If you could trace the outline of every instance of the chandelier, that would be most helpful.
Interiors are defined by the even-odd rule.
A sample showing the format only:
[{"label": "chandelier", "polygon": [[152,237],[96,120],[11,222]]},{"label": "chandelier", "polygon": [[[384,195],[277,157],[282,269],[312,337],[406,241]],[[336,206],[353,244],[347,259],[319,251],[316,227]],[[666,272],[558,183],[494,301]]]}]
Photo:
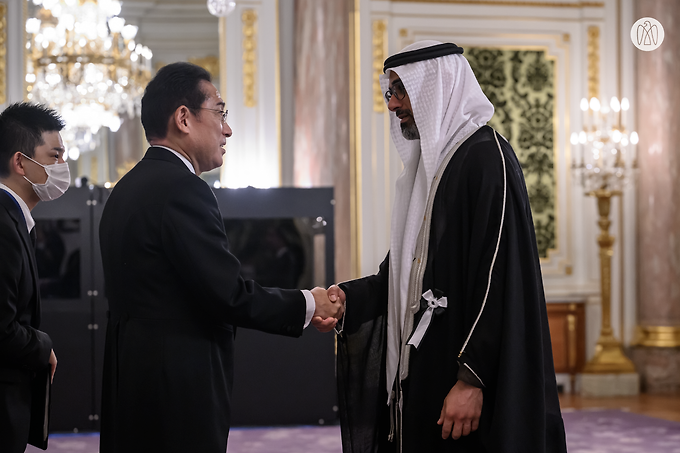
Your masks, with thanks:
[{"label": "chandelier", "polygon": [[70,159],[77,159],[79,153],[96,147],[96,141],[91,138],[104,126],[115,132],[121,127],[123,114],[131,118],[140,114],[143,91],[151,77],[151,59],[153,55],[149,48],[135,42],[138,26],[125,23],[125,19],[120,17],[121,3],[116,0],[32,0],[33,15],[26,22],[27,42],[26,81],[27,99],[45,104],[57,110],[65,121],[64,139],[68,144]]},{"label": "chandelier", "polygon": [[209,11],[213,16],[220,17],[226,17],[234,10],[236,6],[236,2],[233,0],[207,0],[207,7]]}]

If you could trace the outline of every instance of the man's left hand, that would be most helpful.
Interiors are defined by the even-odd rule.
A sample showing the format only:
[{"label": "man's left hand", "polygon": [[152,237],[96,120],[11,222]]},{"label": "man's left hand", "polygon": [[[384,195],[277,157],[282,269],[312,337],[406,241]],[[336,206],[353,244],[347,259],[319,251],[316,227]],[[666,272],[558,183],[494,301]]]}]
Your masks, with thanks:
[{"label": "man's left hand", "polygon": [[468,435],[478,428],[482,408],[483,396],[482,389],[470,385],[464,382],[459,380],[450,391],[444,401],[439,420],[438,419],[437,424],[442,425],[442,438],[446,439],[450,436],[454,439],[458,439],[462,436]]},{"label": "man's left hand", "polygon": [[335,318],[328,318],[324,319],[320,316],[316,316],[311,319],[311,324],[319,330],[320,332],[325,333],[331,331],[337,324],[338,320]]}]

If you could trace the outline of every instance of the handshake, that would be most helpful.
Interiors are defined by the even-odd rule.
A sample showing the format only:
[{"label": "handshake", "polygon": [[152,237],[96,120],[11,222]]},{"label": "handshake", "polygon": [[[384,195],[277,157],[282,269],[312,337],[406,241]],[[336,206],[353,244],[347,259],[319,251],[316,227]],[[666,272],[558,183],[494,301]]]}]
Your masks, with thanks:
[{"label": "handshake", "polygon": [[311,323],[321,332],[327,332],[333,329],[336,325],[339,319],[344,315],[345,307],[345,293],[336,285],[332,285],[327,290],[320,287],[316,287],[310,291],[315,299],[316,308]]}]

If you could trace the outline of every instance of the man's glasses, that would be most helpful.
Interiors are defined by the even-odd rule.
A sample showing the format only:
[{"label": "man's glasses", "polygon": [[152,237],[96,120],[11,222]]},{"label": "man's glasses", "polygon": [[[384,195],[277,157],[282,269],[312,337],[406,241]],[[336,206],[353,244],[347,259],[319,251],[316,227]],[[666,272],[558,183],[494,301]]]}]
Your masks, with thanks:
[{"label": "man's glasses", "polygon": [[227,120],[228,110],[223,111],[221,110],[206,108],[199,108],[201,109],[208,110],[222,114],[221,115],[221,119],[223,123],[227,123]]},{"label": "man's glasses", "polygon": [[396,80],[392,85],[392,87],[385,92],[384,95],[388,104],[392,96],[395,96],[399,100],[403,100],[406,94],[405,88],[400,80]]}]

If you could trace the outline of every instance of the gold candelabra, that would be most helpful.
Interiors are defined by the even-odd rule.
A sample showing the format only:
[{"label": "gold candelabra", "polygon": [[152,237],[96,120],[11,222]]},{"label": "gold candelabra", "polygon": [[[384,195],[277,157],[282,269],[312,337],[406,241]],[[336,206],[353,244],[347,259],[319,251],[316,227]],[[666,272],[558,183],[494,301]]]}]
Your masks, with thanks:
[{"label": "gold candelabra", "polygon": [[615,338],[611,324],[611,259],[613,252],[614,236],[610,235],[609,230],[611,224],[609,217],[612,197],[622,195],[622,188],[634,177],[637,166],[633,147],[638,141],[637,133],[627,131],[623,124],[629,104],[627,99],[612,98],[609,106],[601,104],[597,98],[592,98],[590,102],[584,98],[580,103],[585,116],[584,127],[580,133],[572,133],[571,143],[576,146],[580,145],[581,155],[575,159],[572,166],[580,183],[586,191],[586,195],[595,197],[597,201],[600,232],[597,239],[600,251],[602,321],[600,334],[595,350],[595,355],[585,366],[584,373],[634,373],[635,368],[632,362],[623,352],[621,343]]},{"label": "gold candelabra", "polygon": [[612,191],[605,188],[601,188],[587,193],[597,198],[599,217],[598,224],[601,229],[597,239],[600,249],[601,292],[602,320],[600,336],[597,343],[594,357],[585,365],[584,373],[616,373],[635,372],[635,368],[631,360],[623,354],[621,343],[614,337],[611,325],[611,258],[613,254],[614,237],[609,234],[610,221],[609,216],[612,196],[621,195],[620,191]]}]

